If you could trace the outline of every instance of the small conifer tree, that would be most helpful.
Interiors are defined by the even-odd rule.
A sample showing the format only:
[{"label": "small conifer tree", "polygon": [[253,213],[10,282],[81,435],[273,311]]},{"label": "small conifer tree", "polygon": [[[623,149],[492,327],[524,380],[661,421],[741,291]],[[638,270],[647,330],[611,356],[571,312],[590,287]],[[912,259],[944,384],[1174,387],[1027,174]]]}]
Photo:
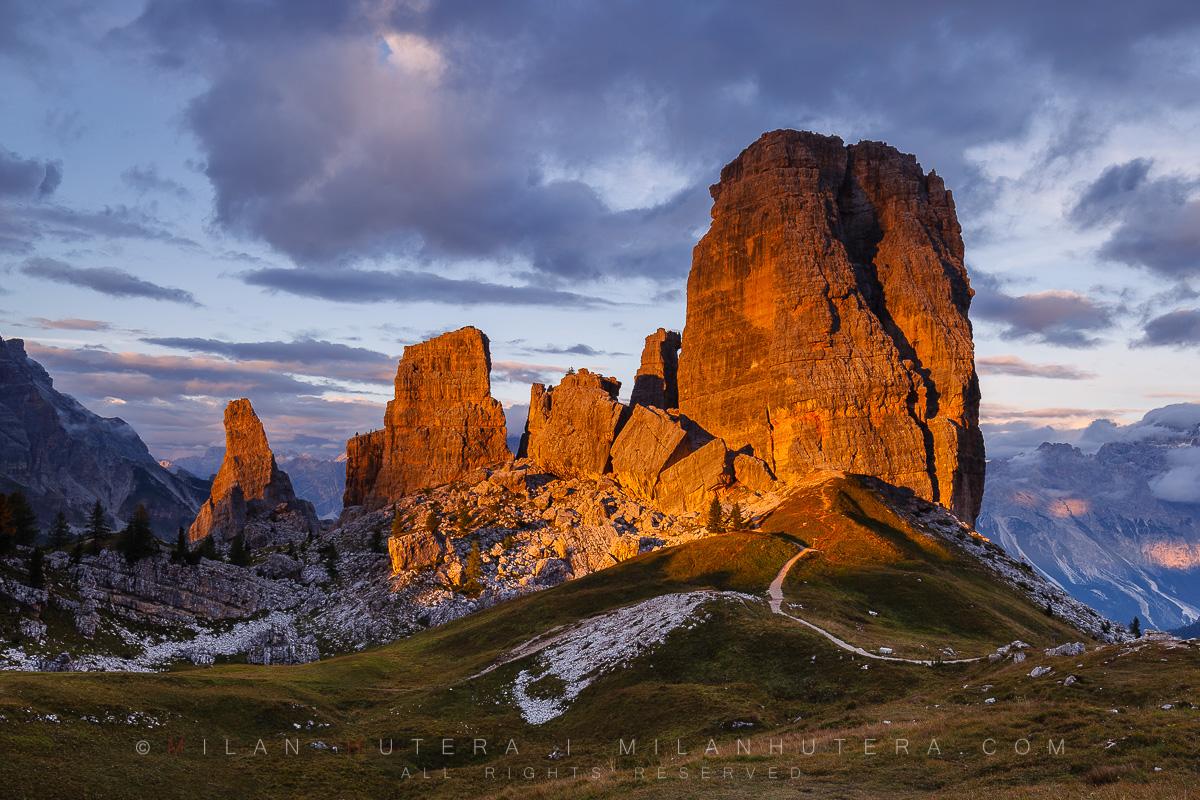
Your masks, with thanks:
[{"label": "small conifer tree", "polygon": [[391,526],[391,537],[399,537],[403,535],[405,524],[405,522],[398,507],[394,511]]},{"label": "small conifer tree", "polygon": [[133,516],[122,531],[118,544],[118,548],[124,555],[128,563],[133,563],[154,553],[157,548],[157,543],[152,530],[150,517],[143,504],[139,503]]},{"label": "small conifer tree", "polygon": [[60,510],[56,515],[49,530],[48,540],[48,544],[51,549],[60,549],[70,542],[72,538],[72,531],[64,512]]},{"label": "small conifer tree", "polygon": [[13,535],[16,544],[27,546],[33,546],[40,531],[37,525],[37,516],[22,491],[15,491],[8,496],[8,504]]},{"label": "small conifer tree", "polygon": [[99,553],[103,543],[103,539],[112,533],[105,518],[105,510],[98,498],[94,504],[84,529],[87,537],[91,539],[91,552],[94,556]]},{"label": "small conifer tree", "polygon": [[11,511],[9,507],[7,495],[0,493],[0,555],[6,554],[12,551],[15,543],[12,528]]},{"label": "small conifer tree", "polygon": [[229,559],[232,564],[242,567],[246,567],[250,565],[251,561],[251,554],[250,550],[246,545],[243,534],[240,532],[232,538],[229,553]]},{"label": "small conifer tree", "polygon": [[377,527],[373,529],[369,544],[370,552],[379,553],[385,552],[385,548],[383,544],[383,536],[382,527]]},{"label": "small conifer tree", "polygon": [[178,527],[176,544],[171,556],[171,561],[179,563],[187,563],[190,555],[187,536],[182,525]]},{"label": "small conifer tree", "polygon": [[44,563],[44,556],[40,546],[35,546],[30,554],[28,563],[29,579],[29,585],[36,589],[43,589],[45,584]]},{"label": "small conifer tree", "polygon": [[462,586],[466,592],[477,594],[483,590],[480,582],[482,575],[482,563],[479,543],[477,539],[472,545],[462,576]]},{"label": "small conifer tree", "polygon": [[459,537],[465,537],[470,533],[471,527],[471,517],[469,508],[465,502],[460,504],[457,510],[455,522],[456,526],[456,530]]},{"label": "small conifer tree", "polygon": [[76,543],[71,556],[71,562],[77,564],[80,562],[84,553],[83,541],[80,538]]},{"label": "small conifer tree", "polygon": [[1136,615],[1132,620],[1129,626],[1129,631],[1135,638],[1140,638],[1142,634],[1140,620]]},{"label": "small conifer tree", "polygon": [[722,506],[718,498],[714,496],[709,509],[706,527],[709,533],[722,533],[725,529],[723,518]]},{"label": "small conifer tree", "polygon": [[727,528],[730,531],[743,531],[748,527],[748,523],[743,515],[739,504],[735,502],[732,506],[728,519]]},{"label": "small conifer tree", "polygon": [[431,509],[428,513],[425,520],[425,527],[426,531],[432,534],[437,534],[439,531],[441,522],[439,514],[436,509]]}]

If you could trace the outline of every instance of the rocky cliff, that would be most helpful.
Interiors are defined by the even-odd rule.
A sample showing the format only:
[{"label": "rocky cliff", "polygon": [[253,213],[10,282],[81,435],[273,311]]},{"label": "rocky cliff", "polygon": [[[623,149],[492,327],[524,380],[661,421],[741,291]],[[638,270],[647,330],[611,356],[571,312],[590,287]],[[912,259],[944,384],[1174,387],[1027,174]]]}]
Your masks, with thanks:
[{"label": "rocky cliff", "polygon": [[659,328],[655,333],[646,337],[640,368],[637,372],[630,400],[630,406],[650,406],[662,409],[675,409],[678,404],[677,372],[678,364],[678,353],[681,347],[680,333]]},{"label": "rocky cliff", "polygon": [[0,492],[23,491],[45,526],[60,509],[74,525],[81,525],[98,498],[110,515],[110,524],[129,519],[140,501],[152,516],[155,531],[166,538],[172,535],[178,525],[189,525],[203,501],[207,484],[176,476],[157,463],[135,431],[120,418],[100,418],[71,397],[57,391],[47,371],[27,356],[21,339],[0,340]]},{"label": "rocky cliff", "polygon": [[189,531],[190,540],[196,541],[212,535],[219,540],[228,540],[240,533],[244,534],[249,544],[259,546],[303,534],[320,532],[320,526],[311,503],[296,497],[289,476],[278,467],[261,422],[246,398],[229,402],[225,412],[226,449],[221,467],[214,479],[210,497],[204,504]]},{"label": "rocky cliff", "polygon": [[563,477],[598,478],[611,470],[611,452],[614,441],[629,416],[629,410],[617,400],[621,382],[583,369],[576,373],[566,375],[556,387],[545,388],[542,384],[533,384],[525,448],[529,457],[550,473]]},{"label": "rocky cliff", "polygon": [[383,429],[349,440],[347,450],[345,507],[360,506],[376,509],[412,492],[458,480],[481,467],[498,465],[512,458],[506,442],[506,427],[502,406],[490,395],[490,354],[488,338],[476,328],[466,327],[405,348],[395,379],[395,399],[388,403]]},{"label": "rocky cliff", "polygon": [[984,450],[978,423],[979,395],[968,310],[972,294],[963,263],[963,247],[952,198],[936,173],[925,174],[914,158],[876,141],[845,146],[839,138],[789,131],[767,133],[722,170],[720,182],[711,188],[713,225],[695,249],[688,285],[687,321],[678,365],[679,412],[735,450],[750,449],[780,480],[793,480],[819,468],[873,475],[948,507],[968,523],[976,518],[983,490]]}]

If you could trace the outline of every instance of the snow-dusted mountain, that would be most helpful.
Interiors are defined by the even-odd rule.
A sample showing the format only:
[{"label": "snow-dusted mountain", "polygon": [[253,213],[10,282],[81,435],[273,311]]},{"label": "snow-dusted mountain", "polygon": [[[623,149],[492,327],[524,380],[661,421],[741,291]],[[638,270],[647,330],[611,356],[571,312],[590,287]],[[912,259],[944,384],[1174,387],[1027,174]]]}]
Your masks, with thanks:
[{"label": "snow-dusted mountain", "polygon": [[173,539],[178,525],[190,525],[207,493],[205,483],[172,474],[155,460],[133,428],[119,418],[102,418],[53,387],[53,381],[42,366],[27,356],[21,339],[0,340],[0,491],[22,490],[35,509],[44,528],[59,510],[65,512],[72,523],[80,525],[98,498],[109,513],[111,524],[130,519],[138,502],[144,503],[152,518],[155,532],[164,538]]},{"label": "snow-dusted mountain", "polygon": [[1113,618],[1127,623],[1136,614],[1148,628],[1174,629],[1200,617],[1200,404],[1178,404],[1150,411],[1140,422],[1114,430],[1112,439],[1090,454],[1070,445],[1045,443],[1034,450],[988,463],[984,500],[976,528],[1016,557],[1023,557],[1074,596]]}]

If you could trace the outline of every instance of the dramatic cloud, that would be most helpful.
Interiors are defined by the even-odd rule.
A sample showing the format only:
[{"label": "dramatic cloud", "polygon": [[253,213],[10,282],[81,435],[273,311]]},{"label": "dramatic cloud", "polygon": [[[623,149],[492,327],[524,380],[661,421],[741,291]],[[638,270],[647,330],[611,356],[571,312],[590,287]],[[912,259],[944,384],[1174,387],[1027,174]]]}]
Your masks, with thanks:
[{"label": "dramatic cloud", "polygon": [[[1071,408],[1023,409],[985,404],[981,410],[981,427],[985,434],[988,458],[1005,458],[1035,449],[1044,442],[1071,444],[1086,452],[1095,452],[1104,444],[1117,441],[1132,442],[1150,439],[1177,441],[1182,437],[1195,436],[1200,429],[1200,403],[1178,403],[1148,411],[1136,422],[1124,425],[1109,418],[1127,413],[1132,409],[1077,409]],[[1186,469],[1177,476],[1179,483],[1172,482],[1164,492],[1173,493],[1178,486],[1188,485]]]},{"label": "dramatic cloud", "polygon": [[[787,125],[882,138],[920,153],[951,178],[962,207],[976,188],[962,145],[1022,136],[1059,86],[1102,78],[1108,87],[1146,86],[1139,98],[1170,97],[1185,80],[1142,66],[1155,52],[1144,43],[1186,41],[1199,12],[1184,2],[1165,2],[1138,14],[1089,13],[1090,25],[1077,25],[1078,9],[1026,4],[1002,8],[933,1],[917,11],[888,2],[812,7],[785,2],[604,5],[512,3],[500,10],[491,3],[213,3],[206,0],[152,0],[135,23],[112,38],[146,45],[160,65],[201,73],[209,83],[186,114],[215,193],[215,222],[224,229],[261,240],[303,265],[332,266],[389,255],[427,264],[485,259],[569,281],[629,275],[674,282],[685,274],[695,236],[707,226],[708,186],[721,166],[764,130]],[[856,68],[829,71],[853,52]]]},{"label": "dramatic cloud", "polygon": [[577,355],[590,357],[621,356],[629,355],[626,353],[598,350],[584,343],[579,343],[569,346],[559,346],[548,344],[542,347],[527,347],[526,352],[568,355]]},{"label": "dramatic cloud", "polygon": [[136,165],[125,170],[121,174],[121,179],[128,185],[139,193],[155,192],[174,196],[181,199],[187,199],[191,193],[183,186],[172,179],[164,178],[159,174],[157,165],[153,164],[146,165]]},{"label": "dramatic cloud", "polygon": [[78,268],[57,260],[46,258],[33,258],[27,260],[20,268],[21,273],[30,277],[86,288],[114,297],[131,298],[137,297],[195,306],[199,305],[191,293],[177,288],[165,287],[142,279],[122,270],[111,268]]},{"label": "dramatic cloud", "polygon": [[1004,355],[992,357],[981,357],[976,359],[977,370],[982,374],[1005,375],[1070,380],[1078,380],[1096,377],[1095,373],[1089,372],[1070,365],[1030,363],[1015,355]]},{"label": "dramatic cloud", "polygon": [[389,383],[394,375],[397,358],[373,350],[320,340],[300,339],[292,341],[234,342],[198,338],[146,337],[140,341],[168,348],[220,355],[232,360],[248,362],[274,362],[276,369],[292,372],[302,372],[344,379],[383,383]]},{"label": "dramatic cloud", "polygon": [[62,182],[62,161],[39,160],[31,158],[23,158],[0,145],[0,197],[31,198],[44,197],[53,193]]},{"label": "dramatic cloud", "polygon": [[342,302],[366,303],[404,301],[409,302],[435,302],[462,306],[481,305],[529,305],[570,306],[585,308],[607,305],[605,301],[569,292],[538,286],[510,286],[473,280],[446,278],[430,272],[392,271],[350,269],[320,271],[307,269],[267,268],[241,273],[239,277],[246,283],[273,291]]},{"label": "dramatic cloud", "polygon": [[1193,446],[1169,451],[1166,455],[1168,471],[1150,481],[1150,488],[1155,497],[1166,501],[1182,503],[1200,503],[1200,447]]},{"label": "dramatic cloud", "polygon": [[121,205],[107,207],[100,211],[82,210],[55,204],[29,202],[0,209],[0,252],[22,253],[31,251],[42,239],[65,243],[75,243],[93,240],[137,239],[163,242],[187,248],[197,248],[196,242],[175,235],[148,213]]},{"label": "dramatic cloud", "polygon": [[1200,310],[1192,309],[1178,309],[1150,320],[1144,325],[1144,336],[1133,344],[1142,346],[1165,345],[1180,347],[1193,347],[1200,343]]},{"label": "dramatic cloud", "polygon": [[1007,340],[1027,340],[1075,348],[1094,347],[1102,342],[1091,334],[1108,330],[1114,326],[1114,309],[1076,292],[1057,290],[1014,296],[1004,293],[986,280],[976,281],[977,293],[972,303],[971,313],[973,318],[1002,324],[1000,337]]},{"label": "dramatic cloud", "polygon": [[1189,198],[1200,185],[1200,181],[1174,176],[1148,179],[1153,162],[1147,159],[1135,159],[1126,163],[1110,166],[1082,194],[1067,216],[1082,228],[1116,223],[1109,237],[1101,246],[1098,254],[1104,259],[1147,268],[1168,278],[1186,278],[1200,275],[1200,201]]}]

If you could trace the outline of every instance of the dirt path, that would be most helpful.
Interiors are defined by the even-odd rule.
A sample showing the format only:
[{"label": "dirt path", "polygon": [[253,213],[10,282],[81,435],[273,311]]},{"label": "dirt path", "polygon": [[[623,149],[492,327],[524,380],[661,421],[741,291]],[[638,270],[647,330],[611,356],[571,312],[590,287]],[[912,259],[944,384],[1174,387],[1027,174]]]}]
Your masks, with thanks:
[{"label": "dirt path", "polygon": [[[827,631],[809,622],[782,610],[783,596],[783,582],[794,564],[807,554],[821,552],[809,547],[805,547],[785,564],[770,585],[768,592],[771,611],[798,622],[819,633],[840,648],[867,658],[884,661],[908,663],[929,666],[935,664],[933,660],[910,659],[876,654],[848,643]],[[947,660],[939,662],[947,664],[976,662],[982,660],[982,657]]]}]

